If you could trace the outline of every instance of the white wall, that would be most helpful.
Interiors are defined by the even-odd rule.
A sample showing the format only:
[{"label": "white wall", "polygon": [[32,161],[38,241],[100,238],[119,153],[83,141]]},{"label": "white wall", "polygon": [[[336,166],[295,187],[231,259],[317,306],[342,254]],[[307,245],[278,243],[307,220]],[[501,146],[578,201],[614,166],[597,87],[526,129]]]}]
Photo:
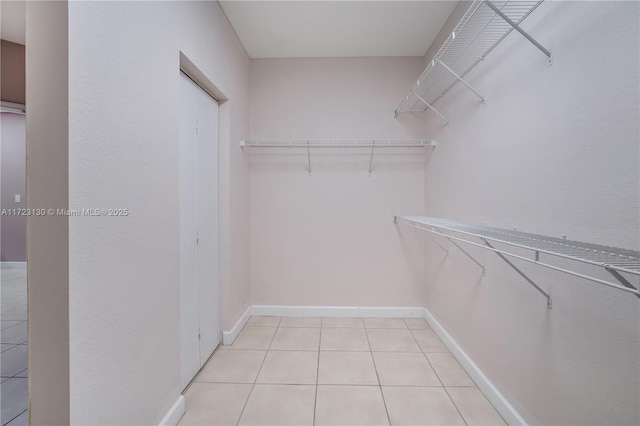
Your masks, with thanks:
[{"label": "white wall", "polygon": [[[69,425],[69,225],[66,216],[42,216],[32,216],[27,219],[27,250],[29,409],[30,425]],[[27,157],[27,209],[68,209],[68,73],[67,2],[27,2],[26,93],[28,112],[26,117]]]},{"label": "white wall", "polygon": [[156,424],[179,395],[179,232],[179,71],[181,50],[229,100],[220,106],[220,181],[221,289],[223,329],[227,329],[248,305],[248,177],[245,160],[236,142],[248,135],[248,58],[217,2],[74,2],[69,4],[69,208],[128,208],[129,217],[74,217],[69,220],[70,392],[72,424]]},{"label": "white wall", "polygon": [[[639,2],[544,2],[522,26],[553,52],[553,65],[548,68],[545,56],[515,31],[469,75],[469,82],[487,98],[484,108],[461,84],[436,105],[451,119],[448,128],[430,111],[423,114],[431,126],[429,133],[440,142],[425,171],[425,213],[473,223],[480,223],[638,250],[640,244],[639,155]],[[438,319],[530,424],[639,424],[640,359],[638,299],[632,295],[528,264],[518,265],[553,297],[554,309],[547,311],[546,300],[492,253],[470,247],[469,251],[487,265],[487,276],[481,280],[479,269],[454,248],[448,258],[434,245],[427,242],[427,308]]]},{"label": "white wall", "polygon": [[[251,301],[255,304],[371,306],[419,306],[424,298],[424,266],[420,238],[410,231],[398,232],[392,221],[392,214],[422,210],[424,201],[424,171],[425,155],[405,155],[405,150],[390,155],[374,154],[374,172],[368,177],[369,151],[315,151],[311,153],[312,173],[308,175],[306,152],[283,151],[248,151],[251,181]],[[393,111],[423,66],[423,58],[350,58],[346,59],[308,59],[252,60],[251,65],[250,102],[251,110],[250,134],[252,139],[381,139],[422,138],[425,134],[425,123],[412,117],[395,121]]]}]

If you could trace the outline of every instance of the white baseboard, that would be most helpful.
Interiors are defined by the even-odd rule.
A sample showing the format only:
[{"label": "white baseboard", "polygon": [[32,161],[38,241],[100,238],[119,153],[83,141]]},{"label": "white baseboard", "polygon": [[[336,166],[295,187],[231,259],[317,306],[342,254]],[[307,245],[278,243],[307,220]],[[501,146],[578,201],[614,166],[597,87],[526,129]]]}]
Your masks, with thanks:
[{"label": "white baseboard", "polygon": [[0,263],[0,268],[3,269],[26,269],[27,262],[4,261],[3,261],[1,262]]},{"label": "white baseboard", "polygon": [[424,314],[423,308],[419,307],[353,307],[331,306],[297,306],[275,305],[251,305],[251,315],[260,316],[304,317],[352,317],[357,318],[374,317],[397,318],[422,318]]},{"label": "white baseboard", "polygon": [[241,316],[235,324],[230,331],[223,331],[223,345],[230,345],[233,343],[244,326],[249,319],[251,315],[252,310],[252,306],[249,306]]},{"label": "white baseboard", "polygon": [[420,307],[352,307],[330,306],[299,306],[277,305],[251,305],[247,309],[240,317],[230,331],[223,331],[223,345],[231,345],[234,341],[246,323],[252,315],[257,316],[305,317],[352,317],[356,318],[375,317],[398,318],[424,318],[424,310]]},{"label": "white baseboard", "polygon": [[423,308],[424,317],[434,331],[474,381],[478,387],[509,425],[528,425],[522,417],[466,353],[462,349],[454,339],[430,313],[426,308]]},{"label": "white baseboard", "polygon": [[178,399],[176,401],[162,419],[159,424],[159,426],[176,426],[184,414],[185,412],[185,399],[183,395],[179,395]]}]

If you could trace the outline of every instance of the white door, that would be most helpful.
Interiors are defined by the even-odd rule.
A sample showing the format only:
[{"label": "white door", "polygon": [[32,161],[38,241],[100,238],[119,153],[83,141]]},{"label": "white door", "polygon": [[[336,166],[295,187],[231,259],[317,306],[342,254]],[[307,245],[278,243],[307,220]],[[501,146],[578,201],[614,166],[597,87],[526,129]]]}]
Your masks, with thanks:
[{"label": "white door", "polygon": [[181,339],[181,384],[186,386],[218,345],[221,339],[219,299],[218,248],[218,106],[215,100],[181,72],[180,79],[181,100],[180,111],[180,277]]}]

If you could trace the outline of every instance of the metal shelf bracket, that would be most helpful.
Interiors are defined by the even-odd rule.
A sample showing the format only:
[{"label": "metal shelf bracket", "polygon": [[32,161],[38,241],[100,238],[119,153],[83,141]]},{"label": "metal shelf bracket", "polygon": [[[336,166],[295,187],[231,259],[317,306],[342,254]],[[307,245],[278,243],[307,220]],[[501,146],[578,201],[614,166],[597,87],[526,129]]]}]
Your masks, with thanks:
[{"label": "metal shelf bracket", "polygon": [[481,100],[484,105],[485,102],[485,98],[481,95],[471,86],[460,76],[456,73],[448,66],[443,62],[440,60],[438,60],[438,63],[442,66],[449,72],[459,81],[462,83],[470,90]]},{"label": "metal shelf bracket", "polygon": [[552,63],[552,55],[550,51],[545,48],[530,35],[525,31],[516,23],[507,16],[497,7],[489,0],[485,0],[485,4],[489,7],[504,20],[528,40],[548,57],[548,64],[551,65]]},{"label": "metal shelf bracket", "polygon": [[415,93],[415,96],[430,109],[434,112],[443,120],[448,124],[449,122],[449,120],[445,117],[437,110],[422,97],[419,94]]},{"label": "metal shelf bracket", "polygon": [[[486,276],[486,273],[484,265],[478,261],[458,244],[448,235],[446,234],[440,229],[436,227],[433,227],[439,234],[444,236],[448,239],[450,243],[460,250],[463,253],[471,260],[482,269],[482,276]],[[454,236],[456,235],[451,235]]]},{"label": "metal shelf bracket", "polygon": [[[637,288],[631,284],[628,280],[617,271],[608,267],[605,267],[605,270],[610,274],[619,282],[626,287],[634,290],[638,291],[638,288]],[[640,293],[636,293],[636,297],[640,298]]]},{"label": "metal shelf bracket", "polygon": [[[501,253],[497,251],[495,251],[495,247],[489,243],[486,239],[482,238],[483,243],[493,250],[499,257],[519,274],[526,281],[547,298],[547,307],[552,310],[552,300],[550,295],[542,289],[508,259]],[[536,252],[536,259],[538,256],[538,252]]]},{"label": "metal shelf bracket", "polygon": [[371,175],[372,169],[372,165],[373,157],[375,146],[375,141],[372,141],[371,151],[369,165],[369,176]]}]

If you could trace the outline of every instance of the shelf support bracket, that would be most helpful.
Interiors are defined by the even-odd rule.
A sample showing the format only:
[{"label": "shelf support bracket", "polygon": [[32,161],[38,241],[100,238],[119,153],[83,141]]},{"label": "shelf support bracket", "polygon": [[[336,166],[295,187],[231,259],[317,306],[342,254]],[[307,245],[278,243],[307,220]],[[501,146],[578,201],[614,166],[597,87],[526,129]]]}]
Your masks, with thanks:
[{"label": "shelf support bracket", "polygon": [[310,143],[311,142],[307,141],[307,145],[308,163],[308,172],[310,176],[311,174],[311,170],[310,153]]},{"label": "shelf support bracket", "polygon": [[371,175],[372,169],[372,162],[374,153],[375,141],[376,140],[372,141],[371,154],[370,153],[369,171],[369,175]]},{"label": "shelf support bracket", "polygon": [[[623,276],[617,271],[613,269],[609,268],[605,266],[605,270],[610,274],[619,282],[626,287],[637,291],[638,289],[633,285]],[[640,293],[635,293],[635,294],[639,299],[640,297]]]},{"label": "shelf support bracket", "polygon": [[447,256],[449,255],[449,251],[442,245],[439,243],[428,233],[425,232],[425,235],[436,245],[443,251],[447,254]]},{"label": "shelf support bracket", "polygon": [[512,268],[524,279],[542,294],[546,297],[547,301],[547,306],[550,310],[552,307],[552,300],[550,295],[542,289],[536,284],[525,274],[516,266],[508,259],[501,253],[495,250],[494,246],[491,245],[486,239],[482,238],[483,243],[490,248],[505,262]]},{"label": "shelf support bracket", "polygon": [[443,120],[448,124],[449,122],[450,121],[446,118],[422,97],[416,93],[413,94],[430,109],[434,112]]},{"label": "shelf support bracket", "polygon": [[550,51],[545,48],[526,32],[517,24],[513,21],[507,16],[497,7],[490,1],[485,0],[485,4],[490,8],[517,31],[522,35],[541,51],[548,57],[549,65],[553,64],[552,63],[552,56]]},{"label": "shelf support bracket", "polygon": [[482,269],[482,275],[485,276],[486,274],[485,267],[458,244],[448,235],[443,232],[442,231],[442,230],[436,227],[433,227],[433,229],[437,230],[439,234],[447,238],[449,242],[457,248]]},{"label": "shelf support bracket", "polygon": [[482,102],[483,103],[485,103],[485,98],[481,95],[471,86],[460,76],[455,72],[448,66],[440,60],[437,62],[441,65],[449,72],[459,81],[462,83],[478,97]]}]

